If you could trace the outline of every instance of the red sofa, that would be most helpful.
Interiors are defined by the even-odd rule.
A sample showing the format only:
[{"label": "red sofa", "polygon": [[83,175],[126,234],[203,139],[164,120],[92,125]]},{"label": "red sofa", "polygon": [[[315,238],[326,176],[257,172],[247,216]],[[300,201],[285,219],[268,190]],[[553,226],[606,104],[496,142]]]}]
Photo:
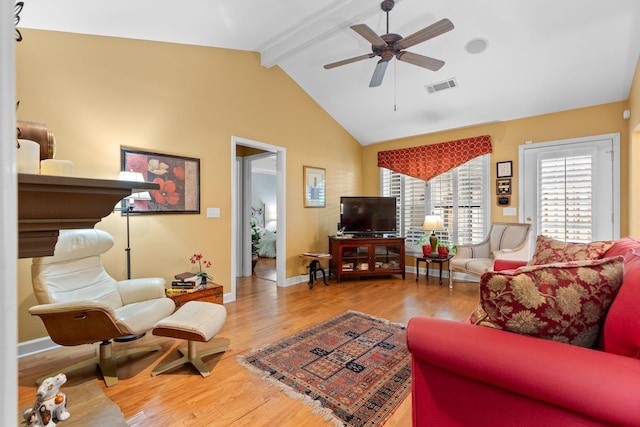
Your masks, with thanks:
[{"label": "red sofa", "polygon": [[624,271],[623,282],[606,316],[598,349],[590,349],[471,324],[424,317],[411,318],[407,327],[407,344],[412,356],[412,405],[414,426],[596,426],[609,425],[640,426],[640,239],[624,238],[619,240],[606,252],[605,257],[624,255]]}]

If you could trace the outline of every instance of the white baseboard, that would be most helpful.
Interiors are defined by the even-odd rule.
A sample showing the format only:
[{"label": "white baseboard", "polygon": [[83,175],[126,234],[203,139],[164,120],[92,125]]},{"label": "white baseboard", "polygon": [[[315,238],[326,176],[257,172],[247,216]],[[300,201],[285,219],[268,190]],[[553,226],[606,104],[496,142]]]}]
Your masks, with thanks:
[{"label": "white baseboard", "polygon": [[[456,280],[472,282],[479,282],[479,278],[475,276],[469,275],[463,273],[455,272],[453,277],[455,281]],[[429,269],[429,275],[437,277],[439,275],[439,271],[435,269]],[[447,281],[449,278],[449,270],[443,270],[442,274],[443,282],[446,277]],[[416,268],[412,266],[408,266],[406,269],[406,272],[416,273]],[[423,275],[425,274],[425,268],[420,268],[420,274]]]},{"label": "white baseboard", "polygon": [[295,285],[304,282],[308,282],[308,275],[301,275],[297,276],[291,277],[285,280],[285,284],[281,287],[287,287]]},{"label": "white baseboard", "polygon": [[62,347],[54,342],[48,336],[24,342],[18,343],[18,358],[20,358],[32,355]]}]

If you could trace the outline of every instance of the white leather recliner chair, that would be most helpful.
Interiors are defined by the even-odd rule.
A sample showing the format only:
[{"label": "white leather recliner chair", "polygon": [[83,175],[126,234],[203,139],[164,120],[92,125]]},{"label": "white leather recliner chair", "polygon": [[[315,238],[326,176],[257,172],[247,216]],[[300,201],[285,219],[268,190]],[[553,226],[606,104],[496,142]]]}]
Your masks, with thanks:
[{"label": "white leather recliner chair", "polygon": [[[89,359],[58,370],[54,374],[71,371],[97,363],[107,386],[115,385],[118,381],[115,359],[121,356],[159,350],[160,346],[132,348],[113,353],[111,339],[142,334],[152,329],[157,322],[172,314],[175,308],[173,301],[165,296],[165,281],[161,278],[151,278],[116,281],[105,271],[100,256],[114,245],[114,240],[108,233],[97,229],[61,230],[53,256],[32,259],[32,285],[39,305],[30,308],[28,312],[41,318],[52,340],[61,346],[73,346],[101,342],[95,356]],[[39,381],[52,375],[45,375]]]}]

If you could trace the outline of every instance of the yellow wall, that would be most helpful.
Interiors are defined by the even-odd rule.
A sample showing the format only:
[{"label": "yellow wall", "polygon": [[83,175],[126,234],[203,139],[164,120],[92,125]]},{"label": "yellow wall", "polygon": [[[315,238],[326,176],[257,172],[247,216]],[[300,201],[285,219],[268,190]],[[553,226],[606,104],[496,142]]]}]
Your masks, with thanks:
[{"label": "yellow wall", "polygon": [[362,161],[363,177],[363,190],[368,194],[377,194],[379,190],[379,169],[377,165],[377,155],[378,151],[424,145],[483,135],[491,135],[493,147],[491,156],[492,208],[491,217],[492,221],[515,222],[515,218],[502,216],[502,209],[496,206],[495,189],[495,181],[496,175],[495,162],[513,160],[512,196],[511,207],[517,207],[519,202],[518,187],[518,147],[526,141],[543,142],[610,133],[620,133],[621,149],[621,165],[620,169],[621,187],[621,236],[629,235],[629,162],[629,132],[628,125],[622,116],[624,110],[628,108],[628,102],[618,102],[609,104],[497,123],[464,128],[450,131],[389,141],[365,147]]},{"label": "yellow wall", "polygon": [[637,166],[640,165],[640,58],[637,63],[634,78],[630,92],[629,101],[629,107],[631,112],[631,116],[629,120],[629,131],[631,135],[629,162],[630,169],[629,176],[629,186],[630,202],[629,211],[630,223],[629,234],[635,236],[640,236],[640,168]]},{"label": "yellow wall", "polygon": [[[338,197],[342,194],[360,193],[361,146],[277,66],[270,69],[260,66],[258,54],[250,52],[23,29],[23,42],[16,44],[17,97],[21,101],[17,119],[44,122],[55,135],[57,143],[57,158],[75,162],[75,176],[115,180],[120,169],[120,147],[124,146],[201,159],[201,215],[147,215],[131,217],[132,272],[134,277],[158,276],[170,279],[173,274],[190,269],[189,257],[197,252],[212,260],[214,280],[230,292],[231,273],[231,135],[286,148],[287,229],[286,278],[301,275],[300,251],[328,251],[327,235],[332,234],[339,219]],[[47,335],[39,319],[29,316],[27,309],[36,303],[31,289],[29,260],[18,260],[19,342]],[[96,226],[113,234],[116,245],[104,258],[107,269],[117,279],[125,278],[126,221],[118,214],[112,214]],[[304,165],[326,168],[327,208],[303,209],[302,171]],[[205,219],[206,207],[220,207],[220,219]]]}]

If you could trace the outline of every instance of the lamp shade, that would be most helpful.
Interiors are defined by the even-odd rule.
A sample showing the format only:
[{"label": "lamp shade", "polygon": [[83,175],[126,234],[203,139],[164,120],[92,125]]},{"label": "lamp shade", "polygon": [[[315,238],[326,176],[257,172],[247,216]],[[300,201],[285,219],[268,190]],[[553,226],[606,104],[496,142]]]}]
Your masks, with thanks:
[{"label": "lamp shade", "polygon": [[[119,182],[120,181],[146,182],[143,175],[139,172],[129,171],[120,171],[118,178]],[[133,193],[125,198],[127,199],[132,200],[151,200],[150,192],[146,192],[141,192]]]},{"label": "lamp shade", "polygon": [[443,222],[442,218],[436,215],[426,215],[424,221],[422,228],[423,230],[440,231],[444,229]]},{"label": "lamp shade", "polygon": [[141,172],[127,171],[120,171],[117,180],[122,181],[144,182],[145,182],[144,177]]}]

